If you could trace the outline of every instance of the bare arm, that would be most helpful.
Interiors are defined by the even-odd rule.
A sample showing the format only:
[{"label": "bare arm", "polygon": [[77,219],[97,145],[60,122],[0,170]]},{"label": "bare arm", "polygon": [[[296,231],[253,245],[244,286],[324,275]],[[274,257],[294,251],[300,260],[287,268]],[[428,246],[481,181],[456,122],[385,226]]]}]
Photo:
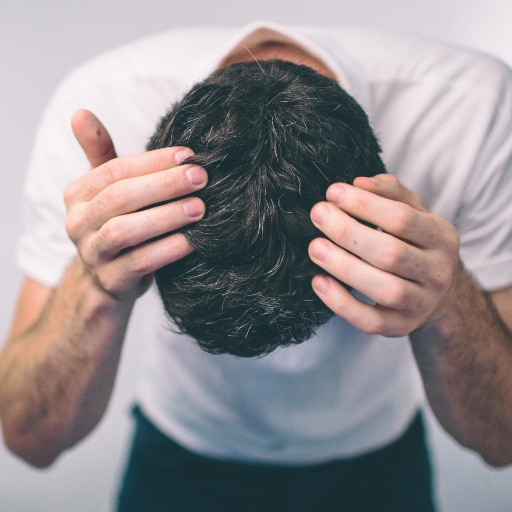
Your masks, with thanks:
[{"label": "bare arm", "polygon": [[410,334],[412,346],[422,377],[428,399],[434,412],[447,431],[464,445],[478,451],[489,464],[499,467],[512,463],[512,336],[509,329],[512,319],[509,309],[512,304],[512,288],[490,295],[485,295],[466,272],[462,272],[453,291],[453,298],[441,318]]},{"label": "bare arm", "polygon": [[[0,359],[0,407],[4,439],[8,448],[35,466],[44,467],[52,463],[58,454],[88,434],[100,419],[106,407],[113,384],[125,330],[131,308],[129,304],[118,304],[94,288],[78,259],[67,273],[58,289],[50,290],[28,279],[23,283],[20,294],[19,307],[31,313],[27,316],[18,313]],[[40,315],[32,322],[26,321],[38,310]],[[41,297],[34,301],[31,295],[35,292]]]},{"label": "bare arm", "polygon": [[[170,148],[117,159],[108,133],[92,114],[82,111],[74,117],[73,128],[94,169],[68,187],[66,194],[68,234],[78,248],[78,255],[56,290],[51,290],[28,278],[23,283],[9,336],[0,355],[0,409],[4,438],[8,447],[33,465],[41,467],[51,464],[61,452],[87,435],[102,417],[112,390],[128,320],[135,300],[147,290],[155,270],[190,253],[193,249],[181,234],[171,232],[202,217],[205,205],[197,198],[175,199],[201,188],[207,182],[204,170],[180,164],[192,151],[178,155],[180,148]],[[144,208],[157,203],[165,203],[149,209]],[[173,233],[162,238],[158,235]]]},{"label": "bare arm", "polygon": [[[512,463],[512,337],[508,328],[512,325],[512,289],[496,292],[492,298],[485,295],[462,267],[458,258],[459,239],[454,227],[446,221],[430,213],[419,196],[402,185],[391,175],[378,175],[376,180],[358,177],[353,186],[337,184],[329,188],[327,195],[328,202],[315,205],[311,215],[314,222],[331,240],[314,240],[309,248],[312,259],[330,275],[316,276],[313,281],[315,292],[337,314],[362,331],[391,337],[409,335],[432,409],[442,424],[459,442],[479,452],[489,464],[500,466]],[[373,299],[376,304],[371,305],[358,301],[335,278],[346,283]],[[382,233],[357,222],[354,217],[370,222],[382,228]]]}]

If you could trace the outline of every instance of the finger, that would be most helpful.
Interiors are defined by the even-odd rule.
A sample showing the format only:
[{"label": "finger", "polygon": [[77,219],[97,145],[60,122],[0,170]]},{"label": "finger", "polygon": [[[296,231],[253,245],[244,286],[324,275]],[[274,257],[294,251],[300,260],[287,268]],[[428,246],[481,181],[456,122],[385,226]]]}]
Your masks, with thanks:
[{"label": "finger", "polygon": [[116,157],[115,149],[111,138],[107,130],[95,115],[89,111],[85,110],[78,110],[72,117],[71,124],[74,135],[82,148],[90,164],[92,169],[97,167]]},{"label": "finger", "polygon": [[[330,186],[327,192],[327,200],[353,217],[354,217],[378,226],[386,232],[421,247],[443,246],[446,241],[440,223],[447,224],[447,222],[429,213],[422,212],[404,203],[382,197],[357,187],[346,184],[337,183]],[[445,225],[447,231],[452,232]]]},{"label": "finger", "polygon": [[123,293],[135,283],[139,282],[142,277],[152,273],[166,265],[174,262],[186,256],[194,251],[194,247],[189,243],[183,234],[179,233],[175,233],[166,237],[144,244],[135,247],[117,258],[109,264],[104,266],[99,276],[104,288],[114,295],[118,295]]},{"label": "finger", "polygon": [[427,255],[421,250],[391,235],[362,224],[329,202],[323,202],[315,205],[311,211],[311,219],[314,225],[336,244],[376,267],[385,271],[401,277],[415,281],[421,276],[421,269],[427,265]]},{"label": "finger", "polygon": [[420,304],[419,285],[412,282],[376,268],[335,245],[331,241],[321,238],[312,241],[309,247],[309,254],[313,262],[322,268],[329,274],[346,284],[362,293],[375,302],[383,306],[397,310],[415,310]]},{"label": "finger", "polygon": [[196,191],[205,186],[207,181],[206,171],[202,167],[186,165],[148,175],[131,178],[115,183],[101,192],[87,204],[86,213],[91,228],[98,229],[112,218],[139,210],[158,203],[169,201]]},{"label": "finger", "polygon": [[133,155],[116,158],[100,166],[71,184],[66,191],[65,198],[67,203],[79,201],[89,201],[112,184],[134,177],[147,175],[177,167],[187,158],[193,155],[193,151],[188,148],[178,147],[164,148]]},{"label": "finger", "polygon": [[425,212],[429,211],[420,195],[405,186],[394,176],[390,174],[381,174],[371,178],[365,177],[359,177],[354,180],[354,186],[358,187],[383,197],[404,203],[420,211]]},{"label": "finger", "polygon": [[359,330],[368,334],[378,334],[389,337],[403,336],[414,329],[414,325],[403,312],[385,308],[378,305],[372,306],[357,299],[332,277],[324,275],[316,275],[312,281],[313,289],[322,301],[337,315],[345,320]]},{"label": "finger", "polygon": [[95,259],[104,260],[112,259],[123,250],[135,246],[159,236],[175,231],[180,228],[203,217],[205,210],[205,204],[198,198],[189,198],[126,215],[115,217],[102,226],[92,239],[89,254],[95,255]]}]

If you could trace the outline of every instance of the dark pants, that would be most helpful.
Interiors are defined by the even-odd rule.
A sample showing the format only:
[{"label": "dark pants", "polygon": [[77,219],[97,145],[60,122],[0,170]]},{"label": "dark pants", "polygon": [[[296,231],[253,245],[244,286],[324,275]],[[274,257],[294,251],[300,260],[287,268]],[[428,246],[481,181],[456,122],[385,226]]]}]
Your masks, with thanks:
[{"label": "dark pants", "polygon": [[333,511],[364,512],[432,512],[434,508],[432,498],[430,465],[424,437],[423,418],[418,414],[404,435],[391,445],[372,453],[357,458],[304,467],[261,466],[215,460],[187,451],[159,431],[136,409],[137,428],[125,476],[119,497],[118,512],[304,512],[308,511],[329,512]]}]

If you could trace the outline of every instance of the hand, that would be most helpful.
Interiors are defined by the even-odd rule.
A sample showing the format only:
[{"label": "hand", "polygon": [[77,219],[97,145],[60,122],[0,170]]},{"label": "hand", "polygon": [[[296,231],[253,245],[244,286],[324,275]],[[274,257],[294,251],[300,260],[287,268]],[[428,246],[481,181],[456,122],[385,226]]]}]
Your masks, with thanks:
[{"label": "hand", "polygon": [[[445,220],[430,213],[419,195],[403,186],[394,176],[384,174],[371,178],[356,178],[353,186],[339,183],[331,185],[327,192],[327,202],[316,203],[311,212],[312,221],[330,240],[318,238],[311,242],[309,252],[311,259],[330,275],[316,275],[312,282],[314,291],[331,310],[363,332],[391,337],[403,336],[439,318],[462,269],[458,260],[459,237],[455,227]],[[355,298],[339,281],[345,283],[370,298],[375,304],[367,304]],[[354,219],[360,219],[378,226],[381,231],[366,226]]]},{"label": "hand", "polygon": [[206,185],[207,175],[204,169],[194,165],[180,165],[184,160],[194,154],[191,149],[180,147],[166,148],[135,155],[117,158],[111,138],[99,120],[90,112],[83,110],[74,114],[72,121],[73,130],[91,165],[92,170],[71,184],[65,191],[65,201],[68,213],[66,225],[67,233],[76,246],[84,266],[99,289],[118,300],[133,300],[144,293],[150,285],[154,271],[191,253],[193,249],[184,236],[175,231],[187,224],[199,220],[204,215],[205,205],[199,198],[176,199],[200,189]]}]

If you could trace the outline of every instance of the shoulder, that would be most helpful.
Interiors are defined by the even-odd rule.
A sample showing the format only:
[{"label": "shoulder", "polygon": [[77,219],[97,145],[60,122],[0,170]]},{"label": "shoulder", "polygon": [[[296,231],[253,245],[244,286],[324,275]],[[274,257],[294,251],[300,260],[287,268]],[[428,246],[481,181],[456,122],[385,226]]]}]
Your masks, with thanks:
[{"label": "shoulder", "polygon": [[231,29],[213,28],[190,28],[168,31],[143,38],[105,52],[79,66],[62,81],[54,93],[43,115],[43,124],[53,131],[61,126],[68,130],[69,120],[74,111],[83,108],[91,110],[100,118],[114,138],[120,154],[142,151],[159,118],[196,82],[202,79],[215,54],[231,35]]},{"label": "shoulder", "polygon": [[338,45],[356,61],[371,85],[424,83],[434,85],[459,87],[467,90],[471,89],[473,93],[495,95],[500,90],[510,85],[512,76],[510,68],[498,59],[478,51],[427,38],[400,33],[358,28],[330,28],[325,31]]},{"label": "shoulder", "polygon": [[512,143],[512,74],[508,66],[497,59],[473,50],[409,35],[369,30],[351,29],[339,33],[337,42],[359,65],[369,86],[373,113],[372,124],[381,142],[387,168],[409,187],[421,193],[431,210],[453,222],[459,218],[462,205],[477,194],[485,180],[498,179],[497,167],[507,173],[505,162],[509,157]]},{"label": "shoulder", "polygon": [[129,43],[105,52],[89,60],[70,73],[61,83],[55,94],[62,96],[88,91],[92,88],[126,87],[136,82],[161,79],[173,80],[179,83],[186,82],[196,75],[226,39],[228,30],[220,28],[186,28],[159,33]]}]

